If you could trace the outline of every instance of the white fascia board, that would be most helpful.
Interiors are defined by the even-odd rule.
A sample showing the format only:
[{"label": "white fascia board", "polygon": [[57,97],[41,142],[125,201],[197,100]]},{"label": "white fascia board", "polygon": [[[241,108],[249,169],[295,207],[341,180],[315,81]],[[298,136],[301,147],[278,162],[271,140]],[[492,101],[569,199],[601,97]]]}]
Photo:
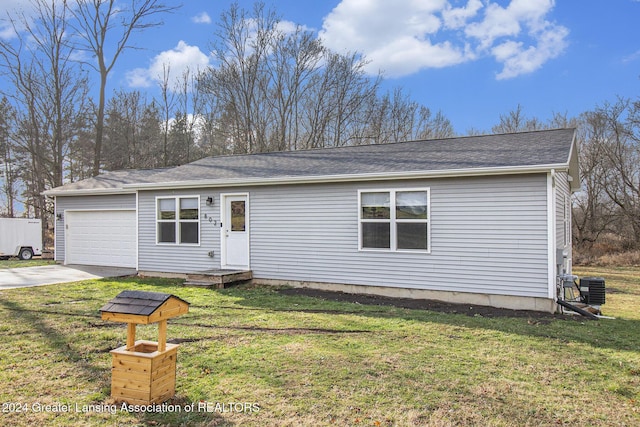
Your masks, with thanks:
[{"label": "white fascia board", "polygon": [[570,188],[572,193],[578,192],[581,188],[581,184],[578,156],[579,152],[578,144],[576,134],[574,130],[574,133],[570,150],[569,157],[567,161],[568,167],[568,173],[572,180],[570,183]]},{"label": "white fascia board", "polygon": [[288,177],[238,179],[224,180],[191,180],[171,182],[134,184],[125,184],[123,189],[136,190],[167,189],[213,187],[262,186],[280,184],[310,184],[340,182],[395,180],[430,178],[466,177],[481,176],[504,175],[536,173],[549,173],[551,169],[562,170],[568,170],[568,164],[553,164],[549,165],[543,165],[516,167],[503,167],[468,169],[456,169],[436,171],[394,172],[366,174],[349,174],[331,175]]},{"label": "white fascia board", "polygon": [[70,190],[56,190],[54,189],[45,191],[42,194],[49,197],[64,196],[78,196],[101,195],[111,195],[132,194],[136,194],[136,191],[131,189],[117,188],[112,188],[110,189],[92,189]]}]

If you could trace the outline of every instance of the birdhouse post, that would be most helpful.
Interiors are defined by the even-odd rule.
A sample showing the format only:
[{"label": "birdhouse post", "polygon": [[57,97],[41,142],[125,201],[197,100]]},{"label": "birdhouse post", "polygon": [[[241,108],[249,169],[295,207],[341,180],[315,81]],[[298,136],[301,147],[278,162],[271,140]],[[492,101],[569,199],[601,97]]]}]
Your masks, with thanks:
[{"label": "birdhouse post", "polygon": [[[117,401],[143,405],[164,402],[175,394],[176,364],[178,344],[167,343],[167,319],[187,313],[189,309],[189,303],[173,295],[153,292],[131,291],[123,291],[101,308],[102,319],[127,323],[127,338],[126,345],[112,350],[112,375],[111,396]],[[142,340],[136,340],[136,324],[158,323],[158,342]]]}]

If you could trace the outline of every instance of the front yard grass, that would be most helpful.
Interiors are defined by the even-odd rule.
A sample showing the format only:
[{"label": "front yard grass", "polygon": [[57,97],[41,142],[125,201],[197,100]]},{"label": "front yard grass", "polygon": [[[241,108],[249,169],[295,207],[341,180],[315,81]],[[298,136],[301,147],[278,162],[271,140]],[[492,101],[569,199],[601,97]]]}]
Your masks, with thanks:
[{"label": "front yard grass", "polygon": [[29,260],[20,260],[17,258],[13,257],[8,259],[0,259],[0,269],[20,268],[37,266],[50,265],[55,264],[55,261],[51,260],[36,258]]},{"label": "front yard grass", "polygon": [[[307,297],[282,295],[272,288],[242,287],[220,290],[184,289],[177,280],[123,278],[0,291],[0,420],[3,425],[31,426],[114,425],[397,426],[429,425],[438,426],[627,426],[640,424],[640,268],[577,270],[577,275],[605,276],[608,292],[603,312],[616,320],[588,321],[573,315],[564,319],[490,318],[329,301]],[[122,290],[130,289],[172,293],[192,303],[188,314],[169,321],[168,338],[179,341],[176,395],[164,412],[138,412],[110,406],[110,350],[125,344],[127,325],[101,321],[98,309]],[[138,339],[157,340],[157,326],[138,326]]]}]

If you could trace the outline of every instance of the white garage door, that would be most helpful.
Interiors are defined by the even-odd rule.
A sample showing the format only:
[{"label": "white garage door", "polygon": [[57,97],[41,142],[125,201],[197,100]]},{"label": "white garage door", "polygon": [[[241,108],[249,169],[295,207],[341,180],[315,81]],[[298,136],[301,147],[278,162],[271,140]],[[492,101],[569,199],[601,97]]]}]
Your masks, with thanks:
[{"label": "white garage door", "polygon": [[136,216],[134,210],[116,210],[112,211],[65,211],[65,235],[66,251],[65,264],[71,264],[126,267],[136,267]]}]

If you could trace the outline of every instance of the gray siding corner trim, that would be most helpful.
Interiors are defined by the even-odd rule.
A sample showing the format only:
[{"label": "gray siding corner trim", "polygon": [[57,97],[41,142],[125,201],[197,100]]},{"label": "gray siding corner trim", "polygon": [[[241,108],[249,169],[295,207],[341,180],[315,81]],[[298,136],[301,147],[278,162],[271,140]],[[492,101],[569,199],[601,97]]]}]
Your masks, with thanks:
[{"label": "gray siding corner trim", "polygon": [[555,241],[557,249],[562,249],[567,256],[566,269],[568,274],[571,272],[572,258],[572,239],[571,216],[571,200],[572,192],[571,187],[572,183],[569,179],[569,175],[565,172],[557,172],[555,176],[555,188],[556,192],[555,197]]},{"label": "gray siding corner trim", "polygon": [[556,192],[555,192],[553,172],[546,175],[546,202],[547,220],[546,219],[547,234],[547,298],[554,298],[555,293],[556,269],[556,248],[555,241],[556,237],[555,210],[555,206],[556,202],[555,197]]},{"label": "gray siding corner trim", "polygon": [[[549,285],[548,294],[548,298],[552,299],[556,299],[556,280],[559,273],[558,266],[562,262],[566,273],[570,273],[572,269],[572,241],[571,218],[571,207],[572,185],[569,174],[567,170],[556,171],[552,170],[547,176],[547,212],[548,234],[548,281]],[[559,249],[566,255],[566,260],[557,259]]]}]

